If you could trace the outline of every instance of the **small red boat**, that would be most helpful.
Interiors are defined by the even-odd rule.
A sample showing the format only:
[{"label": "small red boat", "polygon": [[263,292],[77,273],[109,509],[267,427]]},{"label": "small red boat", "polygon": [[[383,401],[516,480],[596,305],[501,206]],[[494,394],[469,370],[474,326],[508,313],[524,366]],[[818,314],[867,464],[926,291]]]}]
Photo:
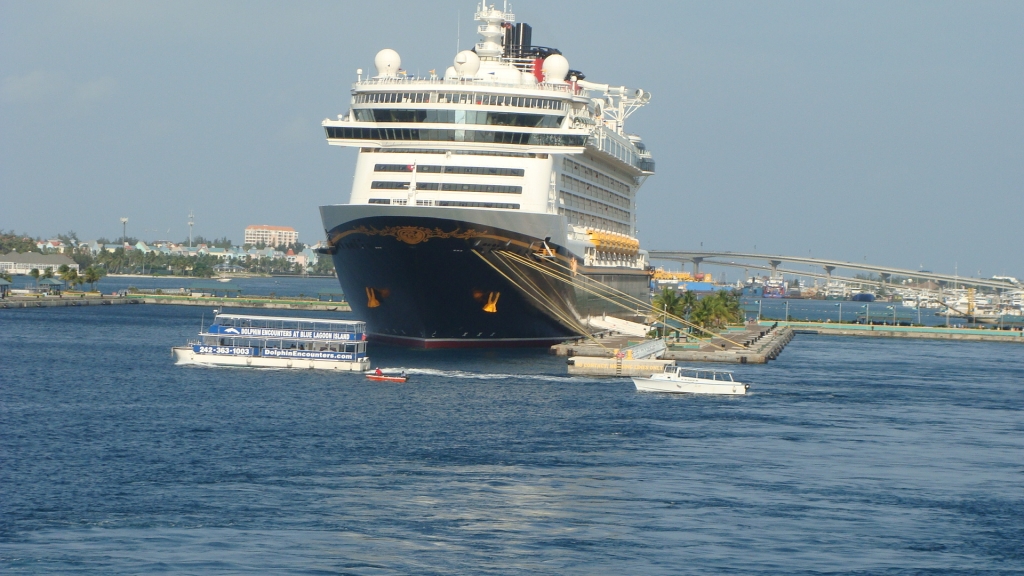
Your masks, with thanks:
[{"label": "small red boat", "polygon": [[400,376],[378,375],[374,373],[367,373],[366,378],[372,381],[387,382],[391,382],[404,383],[409,379],[405,376]]}]

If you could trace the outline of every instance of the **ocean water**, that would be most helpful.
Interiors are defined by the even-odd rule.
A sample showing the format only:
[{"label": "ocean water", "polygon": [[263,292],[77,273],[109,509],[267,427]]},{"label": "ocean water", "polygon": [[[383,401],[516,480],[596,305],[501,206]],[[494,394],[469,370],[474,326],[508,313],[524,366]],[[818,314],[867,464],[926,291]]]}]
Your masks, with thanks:
[{"label": "ocean water", "polygon": [[168,349],[194,335],[206,311],[192,307],[114,306],[0,311],[0,573],[340,574],[840,574],[1008,574],[1024,572],[1024,345],[797,336],[775,363],[734,367],[737,379],[752,384],[747,397],[714,398],[637,393],[628,379],[567,378],[564,361],[540,351],[417,351],[371,345],[375,366],[408,370],[414,377],[405,385],[367,383],[360,375],[173,366]]}]

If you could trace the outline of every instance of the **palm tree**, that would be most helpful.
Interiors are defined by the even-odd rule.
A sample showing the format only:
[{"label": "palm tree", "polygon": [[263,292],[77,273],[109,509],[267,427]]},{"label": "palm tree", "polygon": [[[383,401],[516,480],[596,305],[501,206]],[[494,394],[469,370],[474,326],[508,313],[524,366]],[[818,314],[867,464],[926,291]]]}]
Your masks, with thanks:
[{"label": "palm tree", "polygon": [[65,270],[59,274],[61,278],[67,284],[70,289],[77,285],[76,281],[78,280],[79,276],[77,270],[69,268],[67,265],[60,266]]},{"label": "palm tree", "polygon": [[728,324],[740,322],[742,316],[738,297],[734,294],[723,290],[712,296],[705,297],[698,302],[691,316],[691,321],[705,328],[721,328]]},{"label": "palm tree", "polygon": [[695,292],[688,290],[682,294],[680,301],[680,315],[688,319],[697,304],[698,299]]},{"label": "palm tree", "polygon": [[40,276],[40,272],[38,268],[33,268],[32,270],[31,268],[29,275],[33,278],[35,282],[36,288],[38,288],[38,283]]},{"label": "palm tree", "polygon": [[100,280],[101,276],[100,271],[93,266],[89,266],[84,272],[83,276],[81,276],[83,283],[90,283],[92,291],[95,291],[95,284]]},{"label": "palm tree", "polygon": [[660,293],[656,295],[652,302],[653,309],[653,314],[656,320],[659,316],[664,319],[663,321],[667,322],[666,315],[681,316],[683,312],[681,304],[683,300],[675,290],[666,286]]},{"label": "palm tree", "polygon": [[54,271],[52,267],[47,267],[43,274],[43,278],[50,278],[54,277]]}]

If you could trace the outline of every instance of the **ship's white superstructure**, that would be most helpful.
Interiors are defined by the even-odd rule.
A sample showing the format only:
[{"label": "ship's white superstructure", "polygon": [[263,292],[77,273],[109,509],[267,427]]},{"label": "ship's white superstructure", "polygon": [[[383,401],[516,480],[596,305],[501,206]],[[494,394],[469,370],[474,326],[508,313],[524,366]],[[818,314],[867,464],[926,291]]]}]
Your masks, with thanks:
[{"label": "ship's white superstructure", "polygon": [[473,50],[460,51],[444,74],[415,79],[401,71],[401,58],[394,50],[384,49],[375,56],[376,76],[358,74],[348,114],[322,121],[331,145],[359,147],[350,204],[366,204],[506,210],[565,215],[570,238],[582,242],[588,265],[645,267],[636,238],[636,195],[643,182],[654,170],[654,161],[639,137],[625,132],[625,119],[651,98],[648,92],[589,82],[570,69],[566,58],[553,50],[502,42],[526,25],[513,28],[514,14],[482,4],[476,14],[482,39]]}]

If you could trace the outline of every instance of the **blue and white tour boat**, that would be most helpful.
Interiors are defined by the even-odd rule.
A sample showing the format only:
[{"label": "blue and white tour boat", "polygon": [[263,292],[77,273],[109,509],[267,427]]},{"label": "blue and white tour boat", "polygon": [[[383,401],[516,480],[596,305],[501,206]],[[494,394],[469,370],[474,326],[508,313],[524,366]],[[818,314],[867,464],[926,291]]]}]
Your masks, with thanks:
[{"label": "blue and white tour boat", "polygon": [[184,346],[172,347],[172,354],[178,365],[197,365],[278,368],[299,368],[353,371],[366,371],[371,363],[366,353],[366,324],[360,321],[267,316],[239,315],[217,313],[213,324],[199,334],[199,338]]}]

